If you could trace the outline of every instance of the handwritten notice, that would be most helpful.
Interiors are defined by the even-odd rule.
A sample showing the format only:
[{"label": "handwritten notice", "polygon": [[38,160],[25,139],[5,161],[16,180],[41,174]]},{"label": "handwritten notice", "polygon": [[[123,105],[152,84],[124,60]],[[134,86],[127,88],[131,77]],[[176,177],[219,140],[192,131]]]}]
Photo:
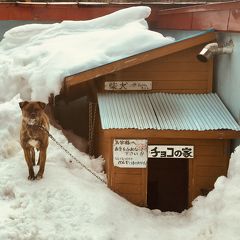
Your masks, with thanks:
[{"label": "handwritten notice", "polygon": [[114,166],[124,168],[146,168],[147,164],[147,140],[145,139],[114,139],[113,144],[113,160]]},{"label": "handwritten notice", "polygon": [[148,157],[151,158],[194,158],[194,146],[186,146],[168,145],[149,145],[148,148]]},{"label": "handwritten notice", "polygon": [[124,90],[152,90],[152,81],[106,81],[105,84],[104,89],[107,90],[113,90],[111,91],[117,90],[115,91]]}]

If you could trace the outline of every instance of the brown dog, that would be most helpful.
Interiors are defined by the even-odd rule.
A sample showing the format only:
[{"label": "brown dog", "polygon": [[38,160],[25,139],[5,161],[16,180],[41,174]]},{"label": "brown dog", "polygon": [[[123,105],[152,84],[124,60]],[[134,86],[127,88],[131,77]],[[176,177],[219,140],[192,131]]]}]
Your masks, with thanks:
[{"label": "brown dog", "polygon": [[[29,169],[29,173],[28,180],[41,179],[44,172],[46,157],[46,153],[48,145],[48,133],[43,129],[49,130],[49,121],[47,116],[44,112],[44,107],[45,109],[46,104],[41,102],[28,102],[26,101],[18,103],[22,111],[22,123],[20,133],[20,139],[21,145],[24,151],[24,155]],[[38,162],[37,164],[40,165],[39,170],[35,177],[33,167],[35,164],[35,147],[39,152],[40,150]]]}]

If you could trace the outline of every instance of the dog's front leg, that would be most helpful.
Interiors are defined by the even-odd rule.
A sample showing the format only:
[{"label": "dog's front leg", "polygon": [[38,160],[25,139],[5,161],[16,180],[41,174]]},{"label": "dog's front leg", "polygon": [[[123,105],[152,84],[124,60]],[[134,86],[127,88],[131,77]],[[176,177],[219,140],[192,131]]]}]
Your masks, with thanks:
[{"label": "dog's front leg", "polygon": [[28,148],[24,148],[24,154],[26,162],[27,162],[29,173],[28,179],[30,180],[34,180],[35,179],[33,167],[33,163],[31,154],[31,150]]},{"label": "dog's front leg", "polygon": [[33,164],[34,167],[35,165],[35,152],[34,148],[30,148],[31,159]]},{"label": "dog's front leg", "polygon": [[36,180],[37,178],[38,180],[42,178],[43,176],[44,171],[45,167],[46,157],[46,150],[48,149],[44,148],[42,149],[40,149],[39,159],[40,161],[40,167],[38,172],[36,176]]}]

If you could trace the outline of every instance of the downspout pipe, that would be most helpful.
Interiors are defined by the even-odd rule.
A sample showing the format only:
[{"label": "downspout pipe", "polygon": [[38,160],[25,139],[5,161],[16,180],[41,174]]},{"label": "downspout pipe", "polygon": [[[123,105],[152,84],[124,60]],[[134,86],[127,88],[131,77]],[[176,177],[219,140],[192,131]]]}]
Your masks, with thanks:
[{"label": "downspout pipe", "polygon": [[232,41],[223,46],[224,47],[219,47],[218,43],[210,43],[205,46],[197,56],[197,59],[202,62],[206,62],[212,57],[215,55],[226,54],[231,54],[233,51],[233,45]]}]

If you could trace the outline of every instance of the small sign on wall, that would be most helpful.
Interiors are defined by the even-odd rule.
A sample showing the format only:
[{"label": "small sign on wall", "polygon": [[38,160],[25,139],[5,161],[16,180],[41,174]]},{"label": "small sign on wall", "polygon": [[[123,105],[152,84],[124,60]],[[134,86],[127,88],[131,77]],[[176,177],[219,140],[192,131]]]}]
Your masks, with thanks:
[{"label": "small sign on wall", "polygon": [[166,145],[149,145],[148,148],[148,158],[194,158],[194,146],[188,146]]},{"label": "small sign on wall", "polygon": [[152,90],[152,81],[106,81],[105,84],[104,89],[107,90],[113,90],[111,91],[118,90],[116,91],[123,90]]},{"label": "small sign on wall", "polygon": [[114,139],[113,144],[113,160],[114,166],[124,168],[146,168],[147,164],[147,140],[145,139]]}]

